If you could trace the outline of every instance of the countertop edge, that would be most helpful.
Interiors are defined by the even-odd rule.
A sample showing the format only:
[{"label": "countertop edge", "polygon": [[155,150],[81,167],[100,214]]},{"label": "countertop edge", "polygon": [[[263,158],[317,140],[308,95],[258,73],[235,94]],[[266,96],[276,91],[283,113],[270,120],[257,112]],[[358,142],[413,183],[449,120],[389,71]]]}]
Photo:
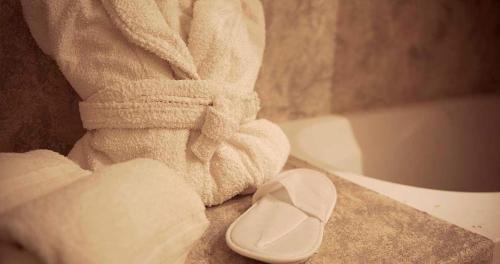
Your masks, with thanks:
[{"label": "countertop edge", "polygon": [[[352,182],[349,182],[364,189],[385,197],[405,207],[408,207],[414,210],[428,215],[428,217],[433,218],[446,223],[451,227],[465,231],[465,233],[482,238],[479,242],[471,245],[465,249],[457,252],[455,255],[451,255],[446,259],[441,259],[440,263],[492,263],[494,248],[494,242],[490,239],[482,235],[470,231],[442,219],[436,217],[393,199],[385,195],[369,189]],[[318,170],[330,176],[339,177],[324,169],[311,164],[297,157],[290,155],[286,164],[295,167],[303,167]],[[341,180],[348,181],[343,179]]]}]

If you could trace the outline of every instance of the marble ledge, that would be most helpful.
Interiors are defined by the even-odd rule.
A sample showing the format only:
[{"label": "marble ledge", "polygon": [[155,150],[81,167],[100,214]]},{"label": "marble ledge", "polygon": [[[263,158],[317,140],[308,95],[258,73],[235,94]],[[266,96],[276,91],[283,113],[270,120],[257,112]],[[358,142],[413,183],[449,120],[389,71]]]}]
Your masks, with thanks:
[{"label": "marble ledge", "polygon": [[[309,259],[306,263],[446,263],[491,263],[494,245],[491,240],[441,220],[384,196],[331,174],[327,173],[336,186],[339,195],[336,207],[333,214],[326,227],[322,245],[318,253]],[[185,263],[227,263],[240,264],[261,263],[256,261],[242,257],[233,252],[226,246],[224,237],[227,227],[242,213],[251,205],[250,195],[235,198],[219,206],[207,209],[207,215],[211,223],[203,238],[194,245]],[[290,157],[284,169],[303,167],[318,169],[297,158]]]}]

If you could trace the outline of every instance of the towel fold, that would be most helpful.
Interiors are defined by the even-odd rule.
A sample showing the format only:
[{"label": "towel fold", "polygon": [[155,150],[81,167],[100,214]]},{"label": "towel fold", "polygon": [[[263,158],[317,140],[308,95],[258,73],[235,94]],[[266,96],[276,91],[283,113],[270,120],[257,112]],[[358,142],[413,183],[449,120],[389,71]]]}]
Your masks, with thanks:
[{"label": "towel fold", "polygon": [[54,58],[65,76],[83,100],[80,104],[80,114],[87,134],[76,143],[69,156],[85,169],[95,170],[103,166],[136,158],[149,158],[162,161],[186,179],[196,190],[206,205],[216,205],[246,190],[254,188],[277,175],[286,161],[290,147],[286,137],[278,126],[264,119],[256,120],[259,104],[258,97],[253,90],[262,59],[264,44],[264,17],[259,0],[167,0],[163,1],[87,0],[22,0],[26,20],[35,39],[43,51]]},{"label": "towel fold", "polygon": [[71,161],[62,156],[49,151],[37,151],[23,154],[0,154],[2,192],[0,198],[0,263],[179,263],[183,263],[193,242],[199,239],[208,225],[204,212],[204,205],[194,190],[180,177],[160,162],[146,159],[138,159],[116,164],[97,170],[93,173],[80,169]]},{"label": "towel fold", "polygon": [[24,153],[0,153],[0,214],[10,209],[52,192],[90,174],[90,171],[82,170],[77,164],[65,157],[55,152],[48,150],[37,150]]}]

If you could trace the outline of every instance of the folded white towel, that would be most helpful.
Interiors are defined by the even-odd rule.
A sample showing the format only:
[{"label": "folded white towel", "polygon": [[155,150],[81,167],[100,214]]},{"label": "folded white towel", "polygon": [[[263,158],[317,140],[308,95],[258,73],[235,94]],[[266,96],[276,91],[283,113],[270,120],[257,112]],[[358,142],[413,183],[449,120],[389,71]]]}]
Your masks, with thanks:
[{"label": "folded white towel", "polygon": [[[98,170],[92,173],[78,168],[67,159],[57,154],[46,151],[39,151],[26,154],[0,154],[0,160],[2,169],[12,161],[8,171],[3,170],[0,178],[2,189],[0,219],[0,263],[62,263],[183,263],[191,246],[202,234],[208,225],[204,212],[204,205],[193,189],[180,177],[160,162],[151,160],[139,159],[112,165]],[[16,190],[7,194],[4,190]],[[22,201],[15,205],[12,201]]]},{"label": "folded white towel", "polygon": [[84,176],[91,174],[91,171],[82,170],[77,164],[65,157],[55,152],[48,150],[36,150],[24,153],[0,153],[0,214],[12,208],[30,201],[58,189],[79,179]]},{"label": "folded white towel", "polygon": [[80,112],[83,123],[88,132],[74,147],[69,156],[84,168],[93,170],[102,166],[141,157],[160,160],[183,176],[197,191],[206,205],[217,205],[245,190],[255,188],[276,175],[285,163],[289,152],[288,140],[278,126],[264,119],[255,120],[259,105],[258,98],[253,89],[261,62],[264,45],[264,19],[259,0],[150,0],[134,1],[110,0],[22,0],[23,10],[30,29],[40,47],[56,60],[62,72],[81,97]]}]

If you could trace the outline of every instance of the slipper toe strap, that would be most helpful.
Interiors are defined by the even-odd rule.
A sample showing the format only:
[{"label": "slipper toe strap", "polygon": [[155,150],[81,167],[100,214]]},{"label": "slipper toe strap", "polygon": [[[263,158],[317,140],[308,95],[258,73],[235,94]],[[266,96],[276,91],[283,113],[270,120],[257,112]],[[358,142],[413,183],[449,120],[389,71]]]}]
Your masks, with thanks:
[{"label": "slipper toe strap", "polygon": [[283,173],[283,177],[278,178],[265,184],[258,188],[252,199],[254,203],[266,195],[274,192],[284,187],[288,196],[287,202],[310,216],[317,218],[322,222],[327,222],[330,215],[331,209],[334,205],[336,198],[335,189],[331,180],[322,173],[316,171],[305,169],[298,169]]}]

